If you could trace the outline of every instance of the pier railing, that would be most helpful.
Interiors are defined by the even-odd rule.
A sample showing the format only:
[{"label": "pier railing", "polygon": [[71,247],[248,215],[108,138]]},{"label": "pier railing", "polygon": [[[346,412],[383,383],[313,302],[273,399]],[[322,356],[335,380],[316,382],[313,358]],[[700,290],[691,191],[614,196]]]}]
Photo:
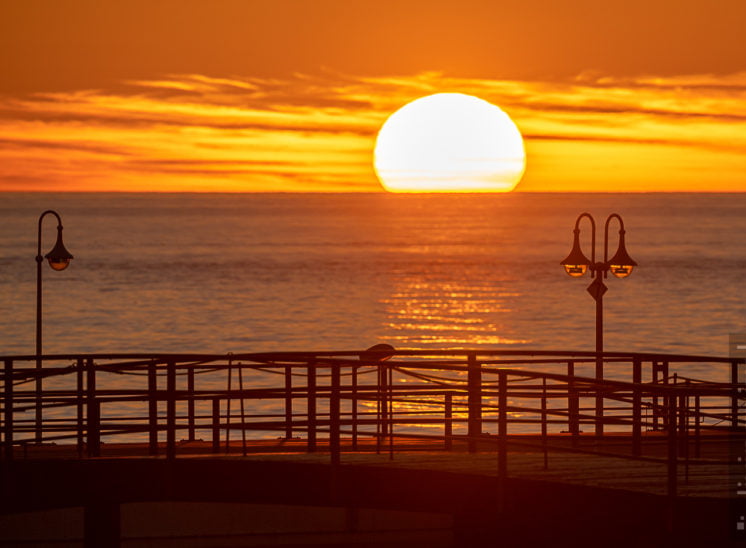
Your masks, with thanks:
[{"label": "pier railing", "polygon": [[[31,446],[50,445],[72,447],[79,458],[96,458],[118,443],[141,447],[147,455],[176,458],[190,442],[202,441],[210,453],[247,452],[250,442],[280,438],[307,452],[328,452],[332,463],[339,464],[344,453],[358,451],[394,452],[412,444],[445,450],[498,451],[499,477],[506,476],[508,446],[533,446],[546,454],[554,450],[588,452],[664,462],[669,466],[668,493],[676,493],[677,466],[683,461],[687,466],[701,458],[703,440],[745,430],[746,387],[738,378],[743,359],[632,353],[603,353],[605,379],[591,377],[600,356],[582,352],[430,350],[426,351],[224,354],[101,354],[3,357],[1,411],[4,460],[18,458]],[[605,436],[628,440],[622,449],[610,450],[580,442]]]}]

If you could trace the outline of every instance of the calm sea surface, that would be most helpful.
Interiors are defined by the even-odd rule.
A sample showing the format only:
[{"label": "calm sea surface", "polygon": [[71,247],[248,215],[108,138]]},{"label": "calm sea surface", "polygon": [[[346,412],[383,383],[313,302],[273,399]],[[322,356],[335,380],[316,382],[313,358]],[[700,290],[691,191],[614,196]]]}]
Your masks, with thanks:
[{"label": "calm sea surface", "polygon": [[[742,290],[746,267],[746,194],[718,195],[511,194],[507,195],[273,194],[0,194],[0,356],[35,353],[36,255],[38,217],[45,209],[54,209],[63,216],[65,245],[75,257],[68,269],[58,273],[43,265],[44,353],[163,352],[229,353],[293,350],[360,350],[381,342],[408,349],[461,348],[495,348],[561,350],[595,350],[595,303],[586,290],[591,278],[571,279],[559,263],[570,252],[574,222],[580,212],[591,212],[599,222],[598,251],[603,254],[603,222],[614,211],[625,218],[629,254],[640,264],[628,279],[609,278],[605,300],[606,350],[728,355],[728,333],[746,329],[746,307]],[[678,372],[697,378],[728,381],[728,366],[700,363]],[[44,219],[42,254],[53,248],[56,234],[54,216]],[[147,409],[119,402],[108,406],[105,413],[144,414]],[[607,366],[605,376],[629,380],[629,363]],[[261,400],[258,412],[282,413],[282,400]],[[113,376],[117,388],[141,386],[142,377]],[[71,388],[75,379],[71,375],[49,378],[44,385]],[[246,381],[253,386],[278,383],[276,376],[266,379],[257,374]],[[71,418],[74,407],[48,410],[49,417]],[[211,386],[226,388],[223,374],[200,379]],[[590,255],[590,229],[583,221],[582,233],[586,254]],[[610,252],[616,251],[618,227],[611,224]],[[593,364],[580,364],[577,374],[593,376]]]},{"label": "calm sea surface", "polygon": [[[54,208],[63,216],[65,244],[75,257],[67,271],[55,272],[44,265],[44,352],[243,352],[247,351],[361,349],[382,341],[400,348],[497,347],[573,350],[594,350],[594,302],[585,289],[591,278],[571,279],[558,264],[570,251],[574,220],[583,210],[592,213],[600,225],[597,246],[602,254],[603,222],[613,211],[625,218],[628,251],[640,265],[628,279],[609,278],[605,301],[606,349],[726,355],[728,333],[746,328],[746,303],[742,286],[746,276],[746,194],[525,194],[491,195],[290,194],[28,194],[0,194],[0,355],[34,353],[37,223],[41,211]],[[52,249],[56,232],[53,215],[44,220],[42,254]],[[585,222],[581,226],[586,255],[590,255],[590,230]],[[611,224],[610,254],[616,249],[617,224]]]},{"label": "calm sea surface", "polygon": [[[718,195],[662,194],[544,194],[405,196],[382,194],[313,195],[75,194],[0,194],[0,355],[34,354],[37,222],[44,209],[55,209],[63,216],[65,244],[75,257],[69,269],[56,273],[44,265],[44,353],[113,352],[239,352],[285,350],[359,350],[383,341],[400,348],[500,348],[558,350],[594,350],[595,303],[585,290],[591,278],[571,279],[558,264],[570,251],[574,221],[583,210],[594,214],[599,224],[599,253],[603,252],[603,221],[615,211],[626,221],[628,252],[640,265],[627,280],[609,279],[605,300],[606,350],[728,355],[728,333],[746,329],[743,282],[746,277],[746,194]],[[697,364],[693,376],[727,380],[727,368]],[[52,249],[56,231],[53,215],[44,221],[42,254]],[[145,415],[147,409],[114,402],[105,413]],[[275,400],[261,402],[263,412],[282,413],[282,403]],[[46,415],[70,418],[74,408],[52,409]],[[589,226],[582,224],[585,252],[590,255]],[[610,251],[616,250],[617,225],[612,223]],[[116,383],[141,382],[141,377],[119,378]],[[70,376],[44,382],[70,384]]]}]

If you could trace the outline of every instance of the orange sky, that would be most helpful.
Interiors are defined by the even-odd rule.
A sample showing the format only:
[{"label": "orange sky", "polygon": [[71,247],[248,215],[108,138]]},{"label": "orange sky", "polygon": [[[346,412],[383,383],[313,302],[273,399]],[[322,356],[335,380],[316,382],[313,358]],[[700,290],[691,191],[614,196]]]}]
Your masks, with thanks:
[{"label": "orange sky", "polygon": [[376,132],[387,116],[410,100],[436,92],[467,92],[497,104],[513,118],[526,139],[527,169],[519,191],[746,191],[746,52],[742,37],[746,22],[746,3],[741,0],[695,1],[458,1],[313,0],[303,1],[145,1],[109,2],[25,0],[0,4],[0,190],[237,191],[380,191],[371,163]]}]

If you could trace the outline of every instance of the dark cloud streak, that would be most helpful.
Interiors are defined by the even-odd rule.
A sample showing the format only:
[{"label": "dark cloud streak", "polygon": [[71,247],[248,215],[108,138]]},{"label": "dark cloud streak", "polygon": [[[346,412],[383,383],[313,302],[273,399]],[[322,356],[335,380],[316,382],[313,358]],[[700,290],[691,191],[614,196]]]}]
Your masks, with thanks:
[{"label": "dark cloud streak", "polygon": [[0,138],[0,147],[27,149],[64,150],[107,155],[126,156],[133,154],[124,147],[115,147],[102,145],[94,143],[69,141],[57,141],[22,139],[10,139]]},{"label": "dark cloud streak", "polygon": [[115,126],[121,128],[144,128],[158,126],[183,127],[198,127],[223,130],[281,131],[311,133],[336,134],[349,134],[363,136],[374,135],[378,128],[367,128],[356,125],[340,123],[332,127],[320,125],[316,122],[307,124],[261,123],[216,121],[218,117],[169,115],[157,116],[149,116],[137,114],[127,115],[112,115],[100,113],[90,114],[84,114],[67,111],[45,112],[37,110],[29,111],[10,109],[0,109],[0,117],[7,121],[13,120],[22,121],[35,121],[47,123],[60,122],[64,124],[85,123],[94,126]]},{"label": "dark cloud streak", "polygon": [[614,137],[586,135],[536,134],[532,133],[522,135],[526,141],[551,141],[584,142],[637,145],[670,146],[716,151],[731,152],[738,153],[743,152],[743,147],[735,145],[732,146],[724,145],[720,143],[714,144],[704,141],[697,141],[670,139],[655,139]]}]

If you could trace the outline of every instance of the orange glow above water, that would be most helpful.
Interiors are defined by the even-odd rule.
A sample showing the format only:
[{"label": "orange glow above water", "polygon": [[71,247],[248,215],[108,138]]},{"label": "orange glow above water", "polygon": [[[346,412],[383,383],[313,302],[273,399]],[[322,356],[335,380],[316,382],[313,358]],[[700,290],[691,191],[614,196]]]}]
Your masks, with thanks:
[{"label": "orange glow above water", "polygon": [[[0,11],[0,65],[4,67],[0,87],[0,191],[381,192],[372,161],[377,135],[390,115],[418,98],[442,94],[463,94],[480,98],[505,110],[524,136],[527,162],[516,191],[746,191],[746,75],[743,64],[743,25],[746,3],[736,0],[703,3],[692,0],[676,3],[635,0],[589,9],[590,2],[550,2],[533,0],[511,3],[474,0],[458,3],[444,0],[391,2],[377,0],[293,2],[224,1],[219,3],[133,0],[126,2],[84,2],[4,2]],[[520,170],[521,157],[499,158],[490,169],[466,169],[470,187],[508,189]],[[401,164],[380,165],[379,173],[401,169]],[[430,171],[429,191],[440,185]],[[479,148],[467,135],[466,151]],[[437,170],[444,180],[455,174]]]},{"label": "orange glow above water", "polygon": [[524,133],[527,158],[526,171],[516,191],[743,191],[746,168],[746,102],[730,88],[746,87],[746,74],[728,79],[590,80],[569,85],[534,82],[459,79],[430,74],[407,78],[348,78],[322,84],[310,78],[287,81],[280,95],[272,82],[256,79],[217,79],[194,75],[131,83],[129,90],[106,93],[98,91],[50,93],[18,99],[0,98],[5,114],[0,123],[0,190],[11,191],[174,191],[223,192],[322,191],[326,192],[381,191],[372,164],[376,134],[387,118],[402,105],[435,89],[461,89],[506,108]]}]

